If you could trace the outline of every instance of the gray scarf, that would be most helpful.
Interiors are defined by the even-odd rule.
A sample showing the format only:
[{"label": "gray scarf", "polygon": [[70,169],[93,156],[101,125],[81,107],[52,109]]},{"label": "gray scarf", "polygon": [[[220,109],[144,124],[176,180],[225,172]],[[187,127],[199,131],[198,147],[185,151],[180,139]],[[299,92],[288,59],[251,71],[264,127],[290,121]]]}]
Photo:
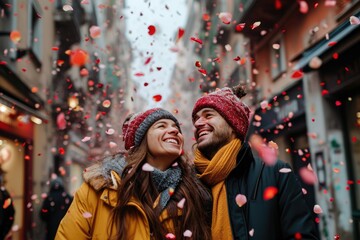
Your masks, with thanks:
[{"label": "gray scarf", "polygon": [[171,197],[169,191],[171,187],[174,191],[175,190],[181,180],[182,171],[181,170],[179,166],[174,166],[176,167],[171,167],[168,169],[164,171],[155,168],[151,173],[152,179],[157,189],[160,194],[159,206],[161,210],[162,211],[166,206]]}]

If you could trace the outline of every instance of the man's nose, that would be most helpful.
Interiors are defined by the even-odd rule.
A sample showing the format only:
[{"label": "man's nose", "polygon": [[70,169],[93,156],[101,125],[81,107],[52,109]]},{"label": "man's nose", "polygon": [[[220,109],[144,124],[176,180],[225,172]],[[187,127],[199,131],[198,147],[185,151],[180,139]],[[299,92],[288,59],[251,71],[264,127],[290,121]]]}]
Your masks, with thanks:
[{"label": "man's nose", "polygon": [[204,125],[206,122],[204,118],[202,117],[200,117],[195,121],[194,126],[196,127]]}]

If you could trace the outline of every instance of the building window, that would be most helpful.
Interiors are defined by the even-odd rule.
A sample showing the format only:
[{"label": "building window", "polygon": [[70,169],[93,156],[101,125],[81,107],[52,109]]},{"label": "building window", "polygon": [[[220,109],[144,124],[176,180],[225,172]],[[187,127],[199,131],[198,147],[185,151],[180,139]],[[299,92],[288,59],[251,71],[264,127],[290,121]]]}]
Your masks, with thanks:
[{"label": "building window", "polygon": [[43,43],[41,20],[41,15],[42,13],[41,8],[37,0],[32,0],[34,1],[30,1],[30,4],[29,8],[30,12],[29,16],[30,30],[30,44],[29,42],[30,49],[35,61],[37,62],[37,65],[41,66],[42,53],[41,48],[41,47]]},{"label": "building window", "polygon": [[275,39],[270,46],[270,51],[271,75],[273,79],[273,80],[277,80],[286,70],[286,63],[285,48],[284,41],[282,36],[280,36]]}]

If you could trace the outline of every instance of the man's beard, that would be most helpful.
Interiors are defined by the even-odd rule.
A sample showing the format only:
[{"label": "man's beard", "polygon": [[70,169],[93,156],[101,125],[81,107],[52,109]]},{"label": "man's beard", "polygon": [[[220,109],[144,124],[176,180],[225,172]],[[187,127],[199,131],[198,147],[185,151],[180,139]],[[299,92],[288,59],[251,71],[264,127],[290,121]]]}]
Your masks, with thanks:
[{"label": "man's beard", "polygon": [[217,133],[213,132],[213,137],[210,139],[209,139],[207,143],[201,146],[198,145],[198,148],[201,153],[208,159],[211,160],[220,148],[230,142],[230,135],[226,133],[223,131]]}]

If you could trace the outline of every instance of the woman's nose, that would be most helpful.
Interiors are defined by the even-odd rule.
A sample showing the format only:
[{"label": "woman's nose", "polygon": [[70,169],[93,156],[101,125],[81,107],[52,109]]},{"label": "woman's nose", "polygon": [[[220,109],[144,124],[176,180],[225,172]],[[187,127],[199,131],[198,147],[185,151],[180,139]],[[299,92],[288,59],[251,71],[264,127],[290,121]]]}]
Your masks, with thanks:
[{"label": "woman's nose", "polygon": [[179,129],[176,127],[169,127],[168,132],[169,133],[175,134],[175,135],[179,133]]}]

